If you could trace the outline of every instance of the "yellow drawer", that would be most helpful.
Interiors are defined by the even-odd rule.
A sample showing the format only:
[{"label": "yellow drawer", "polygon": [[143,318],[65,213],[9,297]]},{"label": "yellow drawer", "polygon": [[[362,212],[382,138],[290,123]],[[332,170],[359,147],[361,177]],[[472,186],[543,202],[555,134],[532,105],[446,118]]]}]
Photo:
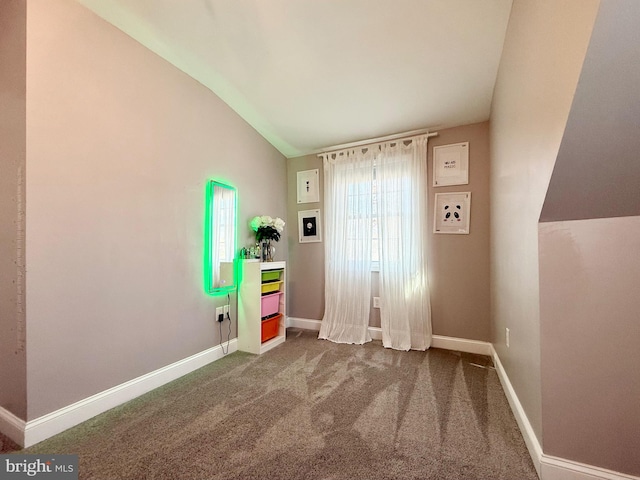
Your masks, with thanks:
[{"label": "yellow drawer", "polygon": [[281,281],[276,281],[274,282],[263,283],[261,286],[261,293],[264,294],[280,291],[279,290],[282,283]]}]

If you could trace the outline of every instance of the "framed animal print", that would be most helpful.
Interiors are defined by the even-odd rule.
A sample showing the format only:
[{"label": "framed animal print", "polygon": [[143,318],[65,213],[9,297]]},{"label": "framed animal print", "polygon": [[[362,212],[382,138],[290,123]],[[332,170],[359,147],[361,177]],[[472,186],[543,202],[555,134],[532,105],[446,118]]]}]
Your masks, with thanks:
[{"label": "framed animal print", "polygon": [[434,233],[451,234],[469,234],[471,197],[471,192],[453,192],[451,193],[438,193],[435,195],[434,218]]}]

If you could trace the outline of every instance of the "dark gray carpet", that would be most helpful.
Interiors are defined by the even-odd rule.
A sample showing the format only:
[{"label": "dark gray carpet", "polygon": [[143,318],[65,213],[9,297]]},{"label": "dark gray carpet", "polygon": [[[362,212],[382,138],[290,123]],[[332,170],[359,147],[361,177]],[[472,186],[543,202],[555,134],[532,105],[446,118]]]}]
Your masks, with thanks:
[{"label": "dark gray carpet", "polygon": [[333,480],[432,479],[538,479],[489,357],[433,349],[426,352],[400,352],[384,349],[378,341],[363,346],[341,345],[316,339],[318,333],[290,328],[286,343],[259,357],[237,352],[135,400],[99,416],[27,450],[22,453],[75,453],[80,455],[80,479],[280,479]]}]

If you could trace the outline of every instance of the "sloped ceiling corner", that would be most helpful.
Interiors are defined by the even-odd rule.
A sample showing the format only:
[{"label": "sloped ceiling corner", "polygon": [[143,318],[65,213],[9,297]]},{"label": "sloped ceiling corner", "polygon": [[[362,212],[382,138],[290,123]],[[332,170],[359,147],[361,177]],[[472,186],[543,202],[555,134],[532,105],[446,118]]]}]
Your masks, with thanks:
[{"label": "sloped ceiling corner", "polygon": [[299,156],[327,146],[422,128],[442,128],[485,121],[489,118],[492,95],[511,6],[511,0],[480,2],[476,0],[387,0],[375,2],[360,0],[318,2],[294,0],[208,0],[181,2],[170,0],[77,0],[82,4],[207,87],[224,101],[287,157]]}]

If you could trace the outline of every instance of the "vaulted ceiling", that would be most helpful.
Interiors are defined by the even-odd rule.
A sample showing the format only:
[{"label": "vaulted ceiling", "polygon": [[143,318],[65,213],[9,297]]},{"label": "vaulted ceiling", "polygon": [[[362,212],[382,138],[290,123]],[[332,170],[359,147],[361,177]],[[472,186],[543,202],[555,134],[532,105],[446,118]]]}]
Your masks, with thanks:
[{"label": "vaulted ceiling", "polygon": [[295,157],[329,146],[423,128],[438,129],[484,121],[489,118],[491,101],[511,6],[512,0],[112,0],[77,0],[84,5],[213,91],[287,157]]}]

